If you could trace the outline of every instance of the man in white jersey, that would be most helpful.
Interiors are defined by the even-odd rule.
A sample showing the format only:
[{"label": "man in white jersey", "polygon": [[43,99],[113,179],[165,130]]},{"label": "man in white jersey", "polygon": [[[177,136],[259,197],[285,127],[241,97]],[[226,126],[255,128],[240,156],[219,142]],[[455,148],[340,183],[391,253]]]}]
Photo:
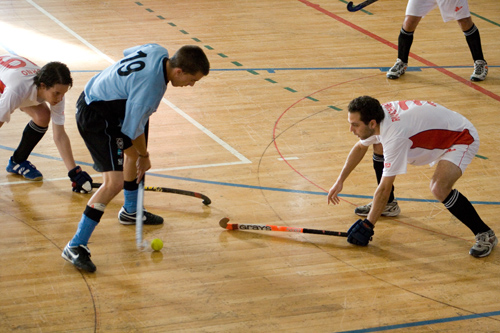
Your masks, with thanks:
[{"label": "man in white jersey", "polygon": [[[118,214],[119,222],[123,224],[136,224],[138,185],[147,170],[152,167],[147,147],[147,136],[149,117],[156,111],[169,83],[175,87],[193,86],[198,81],[209,73],[209,62],[202,49],[196,46],[183,46],[170,58],[167,50],[158,44],[147,44],[124,50],[125,57],[92,78],[87,84],[77,103],[77,125],[94,161],[94,168],[103,174],[103,184],[88,202],[78,226],[77,232],[64,249],[62,257],[80,269],[93,273],[97,269],[90,259],[90,251],[87,246],[90,237],[101,218],[108,203],[123,189],[125,198],[124,205]],[[163,217],[144,211],[144,224],[163,224]]]},{"label": "man in white jersey", "polygon": [[51,119],[53,123],[54,141],[64,162],[73,185],[73,191],[85,193],[92,191],[92,178],[78,166],[75,163],[69,138],[64,128],[65,116],[64,117],[65,100],[64,95],[72,85],[72,80],[70,72],[66,65],[59,62],[50,62],[41,68],[27,59],[19,56],[9,54],[0,56],[0,127],[10,120],[10,115],[18,108],[28,114],[32,119],[25,128],[20,144],[10,159],[6,170],[11,173],[22,175],[25,179],[37,181],[44,179],[41,172],[31,163],[27,160],[32,151],[45,134]]},{"label": "man in white jersey", "polygon": [[440,10],[444,22],[456,20],[464,34],[474,62],[474,71],[470,78],[473,81],[484,81],[488,72],[488,67],[483,55],[479,30],[473,22],[470,13],[467,0],[409,0],[406,10],[405,18],[398,39],[398,58],[395,64],[389,70],[386,75],[388,79],[397,79],[404,74],[407,68],[410,49],[413,42],[414,33],[421,19],[433,9],[438,6]]},{"label": "man in white jersey", "polygon": [[379,101],[369,96],[361,96],[351,101],[348,107],[348,120],[350,124],[350,131],[359,137],[360,141],[354,145],[337,180],[328,193],[328,203],[339,204],[338,195],[343,187],[343,183],[363,158],[371,144],[382,144],[385,158],[382,178],[375,192],[372,206],[366,219],[357,221],[348,231],[348,242],[366,247],[374,234],[373,229],[389,199],[393,184],[397,175],[406,173],[408,163],[416,165],[437,164],[430,186],[431,192],[451,213],[474,233],[476,241],[469,253],[475,257],[483,257],[489,255],[498,240],[493,231],[481,219],[468,199],[453,187],[477,152],[479,147],[479,136],[473,125],[463,116],[436,103],[423,101],[396,101],[380,105]]}]

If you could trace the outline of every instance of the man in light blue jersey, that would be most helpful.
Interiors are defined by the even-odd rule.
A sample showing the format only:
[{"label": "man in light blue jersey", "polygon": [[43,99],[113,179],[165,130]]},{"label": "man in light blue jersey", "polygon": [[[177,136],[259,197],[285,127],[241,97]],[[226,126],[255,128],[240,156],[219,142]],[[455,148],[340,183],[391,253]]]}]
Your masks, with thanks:
[{"label": "man in light blue jersey", "polygon": [[[147,137],[149,118],[157,109],[169,83],[175,87],[193,86],[198,81],[209,73],[210,64],[202,49],[196,46],[183,46],[170,58],[167,50],[158,44],[147,44],[127,49],[123,52],[125,57],[92,78],[87,84],[77,103],[77,112],[76,117],[79,130],[94,161],[94,168],[103,174],[103,184],[88,202],[78,226],[77,232],[63,250],[62,257],[80,269],[93,273],[97,269],[90,259],[90,251],[87,246],[89,238],[103,215],[106,206],[123,188],[125,201],[118,215],[121,224],[135,224],[137,207],[138,184],[147,170],[152,167],[147,147]],[[156,225],[163,223],[163,218],[144,210],[143,214],[144,224]]]}]

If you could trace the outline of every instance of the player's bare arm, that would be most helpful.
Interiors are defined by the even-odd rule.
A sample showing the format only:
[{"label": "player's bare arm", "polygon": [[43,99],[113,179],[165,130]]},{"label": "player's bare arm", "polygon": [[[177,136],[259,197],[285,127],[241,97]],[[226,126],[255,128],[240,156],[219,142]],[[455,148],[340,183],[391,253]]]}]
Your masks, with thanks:
[{"label": "player's bare arm", "polygon": [[147,150],[146,142],[145,137],[145,133],[139,135],[136,139],[132,140],[133,146],[138,156],[136,163],[137,173],[137,177],[138,183],[142,179],[147,170],[151,169],[151,164],[148,151]]},{"label": "player's bare arm", "polygon": [[330,190],[327,197],[327,203],[331,203],[336,204],[340,203],[340,198],[339,200],[338,195],[341,191],[343,187],[343,183],[364,157],[369,147],[362,144],[358,141],[353,147],[350,152],[347,158],[343,168],[337,180]]},{"label": "player's bare arm", "polygon": [[375,192],[372,207],[367,217],[368,220],[374,225],[380,217],[384,209],[387,204],[396,176],[391,176],[387,177],[382,177],[381,181]]},{"label": "player's bare arm", "polygon": [[53,124],[53,138],[57,148],[64,163],[68,171],[76,167],[76,163],[75,163],[72,151],[70,140],[66,132],[65,133],[64,125]]}]

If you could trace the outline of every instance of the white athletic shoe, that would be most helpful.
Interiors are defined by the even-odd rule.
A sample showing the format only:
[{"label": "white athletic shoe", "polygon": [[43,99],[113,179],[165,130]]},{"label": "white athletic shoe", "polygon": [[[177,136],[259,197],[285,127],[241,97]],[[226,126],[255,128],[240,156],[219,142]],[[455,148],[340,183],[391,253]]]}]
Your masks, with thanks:
[{"label": "white athletic shoe", "polygon": [[489,230],[489,231],[482,233],[477,234],[475,238],[476,242],[470,250],[470,255],[477,257],[484,257],[489,255],[494,247],[498,244],[498,239],[494,234],[493,230]]},{"label": "white athletic shoe", "polygon": [[485,80],[486,77],[488,72],[488,67],[486,61],[482,60],[476,60],[474,64],[474,71],[470,78],[471,81],[481,81]]},{"label": "white athletic shoe", "polygon": [[[381,215],[383,216],[392,217],[399,215],[401,211],[399,206],[397,200],[395,200],[392,202],[387,204],[384,210]],[[371,201],[369,204],[357,207],[354,212],[358,215],[364,217],[368,216],[369,213],[371,209],[373,203]]]},{"label": "white athletic shoe", "polygon": [[397,79],[406,72],[406,70],[408,66],[408,64],[403,62],[402,60],[398,58],[396,62],[389,70],[386,75],[387,78],[392,79]]}]

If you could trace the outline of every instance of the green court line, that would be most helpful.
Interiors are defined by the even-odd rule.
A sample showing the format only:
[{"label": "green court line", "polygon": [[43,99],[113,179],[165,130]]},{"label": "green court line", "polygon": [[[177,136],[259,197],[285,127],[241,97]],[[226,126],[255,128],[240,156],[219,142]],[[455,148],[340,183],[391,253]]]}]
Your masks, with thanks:
[{"label": "green court line", "polygon": [[[259,75],[259,73],[255,70],[250,70],[252,69],[246,71],[254,75]],[[294,93],[298,92],[297,91],[289,87],[285,87],[284,89]],[[242,64],[236,61],[233,61],[232,64],[236,65],[236,66],[240,67],[244,66]],[[265,78],[266,81],[271,83],[276,84],[277,82],[269,78]],[[319,101],[319,100],[309,96],[304,97],[306,98],[316,102]],[[219,56],[223,58],[228,58],[228,56],[222,53],[218,53]],[[205,48],[209,50],[215,50],[209,45],[204,45]],[[168,22],[169,26],[176,27],[177,25],[172,22]],[[182,33],[188,35],[189,34],[187,31],[183,30],[178,30]],[[192,40],[196,41],[197,42],[201,42],[201,40],[193,37]],[[165,20],[165,17],[158,15],[157,17],[162,20]],[[138,6],[143,6],[143,4],[139,2],[135,2]],[[331,108],[339,111],[341,110],[332,106],[328,106]],[[149,12],[154,12],[152,9],[148,8],[145,9]],[[342,2],[347,3],[345,0],[339,0]],[[367,13],[371,15],[371,13],[367,12]]]},{"label": "green court line", "polygon": [[479,155],[475,155],[475,157],[477,157],[481,159],[489,159],[487,157]]},{"label": "green court line", "polygon": [[473,15],[479,18],[492,24],[500,27],[500,24],[486,18],[479,15],[475,13],[471,12],[471,15]]},{"label": "green court line", "polygon": [[[373,15],[374,14],[370,12],[363,9],[359,10],[369,15]],[[348,2],[349,1],[342,0],[338,0],[341,2],[345,3],[347,6]],[[362,0],[359,1],[362,2]],[[347,9],[346,10],[347,12]]]},{"label": "green court line", "polygon": [[334,106],[328,106],[328,107],[337,111],[341,111],[342,109],[339,108]]}]

